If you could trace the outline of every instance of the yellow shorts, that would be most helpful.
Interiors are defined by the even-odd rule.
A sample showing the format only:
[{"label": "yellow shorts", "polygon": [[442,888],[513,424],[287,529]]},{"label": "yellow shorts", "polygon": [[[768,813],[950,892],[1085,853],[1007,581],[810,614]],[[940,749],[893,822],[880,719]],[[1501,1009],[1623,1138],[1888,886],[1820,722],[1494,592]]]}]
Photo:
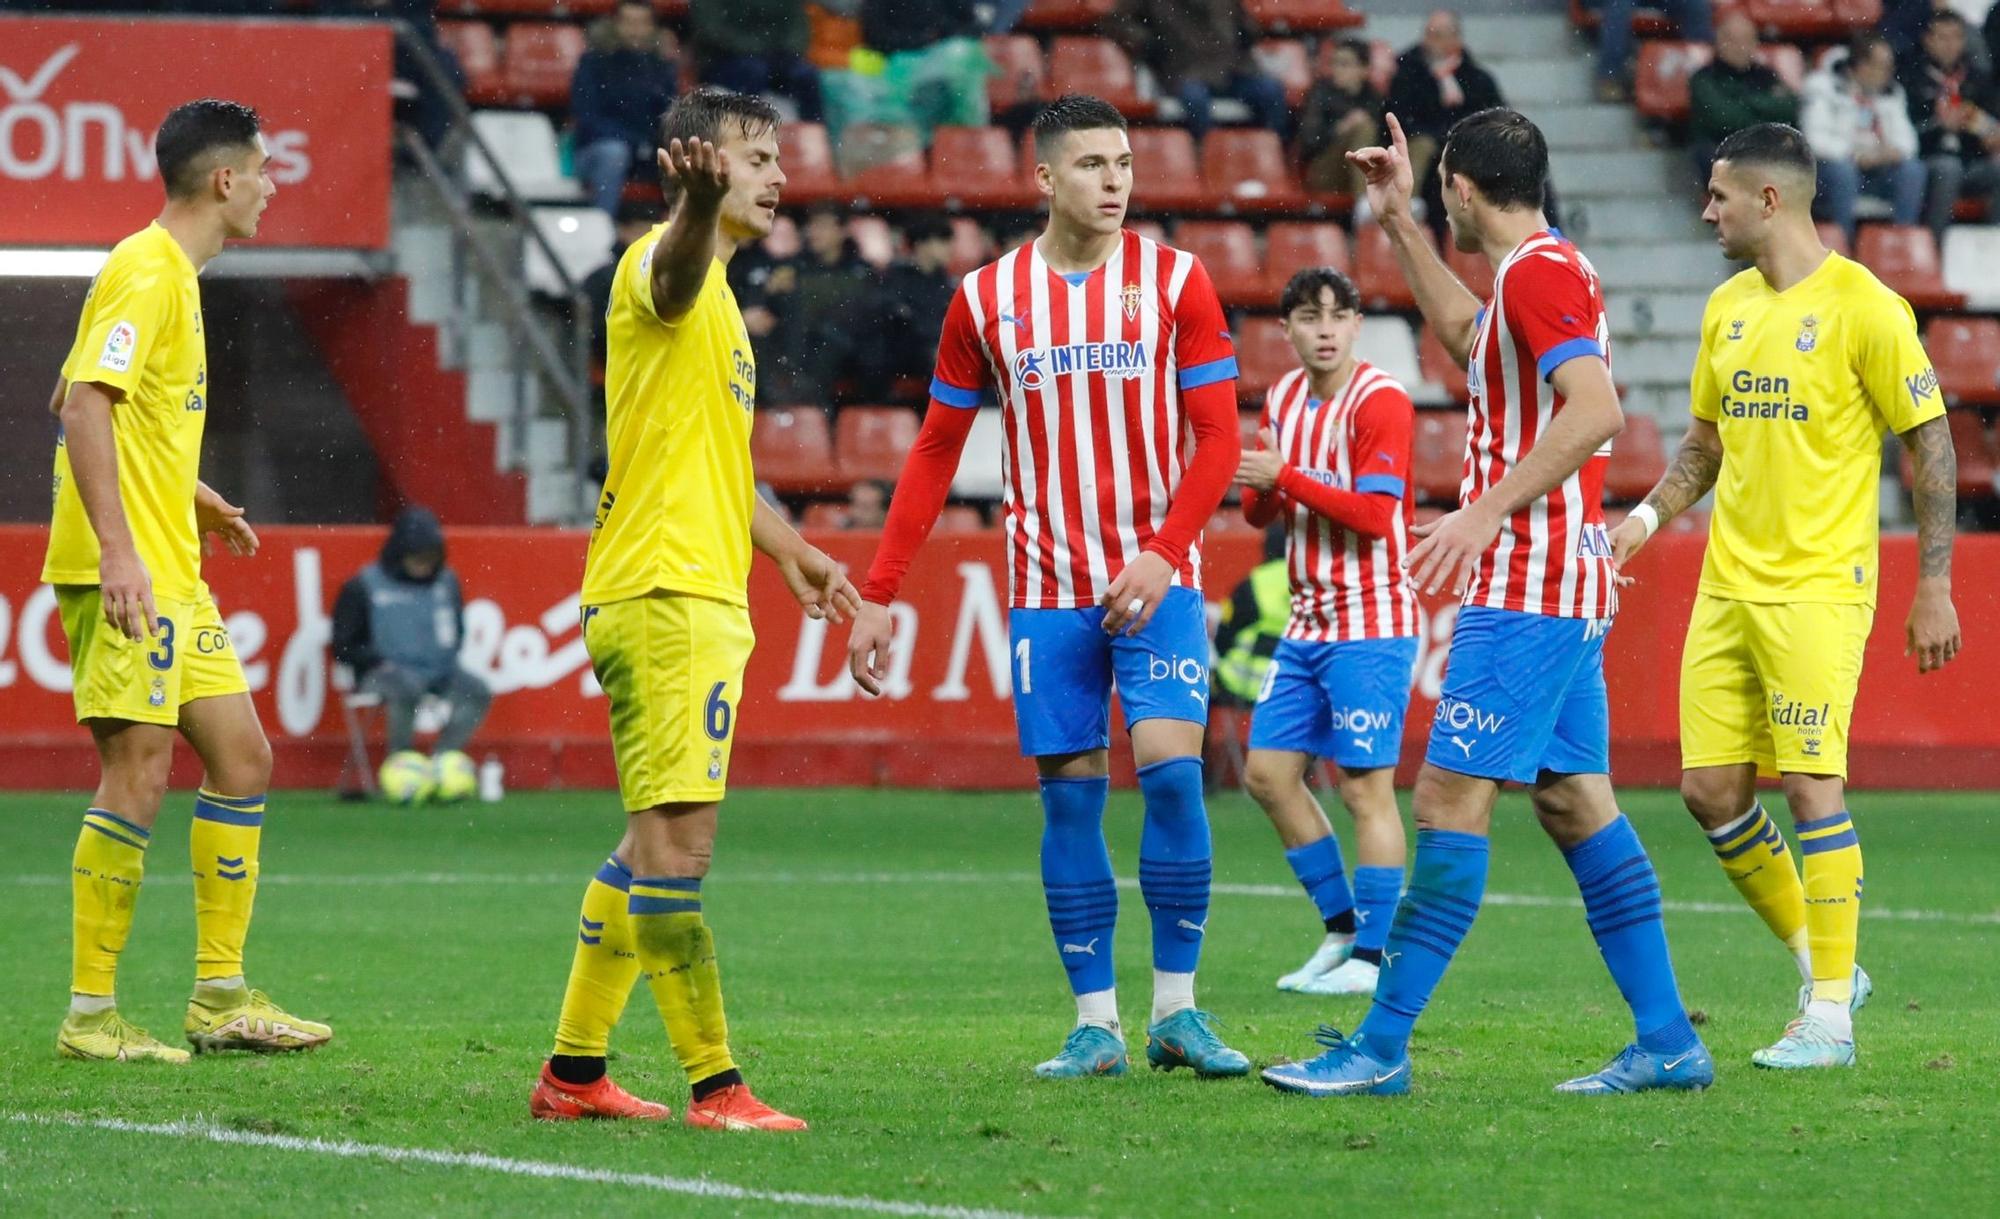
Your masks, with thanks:
[{"label": "yellow shorts", "polygon": [[1682,659],[1679,716],[1684,769],[1755,762],[1761,776],[1785,773],[1846,776],[1849,726],[1874,610],[1870,605],[1824,603],[1770,604],[1727,600],[1698,593]]},{"label": "yellow shorts", "polygon": [[70,651],[75,711],[79,722],[98,718],[175,726],[182,706],[199,699],[248,692],[248,684],[207,584],[201,582],[192,601],[156,599],[157,627],[152,639],[134,642],[104,620],[100,590],[94,586],[59,586],[56,590],[60,618]]},{"label": "yellow shorts", "polygon": [[755,641],[748,609],[693,595],[659,593],[582,608],[584,636],[595,674],[609,701],[613,746],[624,806],[629,813],[671,803],[713,803],[723,798],[744,671]]}]

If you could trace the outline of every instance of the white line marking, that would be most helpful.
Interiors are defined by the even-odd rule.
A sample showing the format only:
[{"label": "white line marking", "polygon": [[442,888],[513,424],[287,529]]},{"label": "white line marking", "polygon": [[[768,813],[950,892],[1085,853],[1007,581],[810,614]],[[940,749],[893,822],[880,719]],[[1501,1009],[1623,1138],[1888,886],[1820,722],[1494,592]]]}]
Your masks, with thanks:
[{"label": "white line marking", "polygon": [[[318,887],[491,886],[580,885],[586,877],[583,872],[512,874],[409,872],[354,874],[263,874],[259,885]],[[768,871],[725,874],[718,879],[722,884],[847,885],[888,884],[1039,885],[1039,874],[1024,872],[884,871],[826,872]],[[1860,916],[1871,921],[1938,923],[1971,926],[2000,926],[2000,912],[1961,912],[1864,905]],[[1484,904],[1504,907],[1582,909],[1582,900],[1575,896],[1501,893],[1486,893]],[[1296,885],[1228,883],[1213,883],[1211,893],[1224,896],[1288,899],[1301,897]],[[1739,903],[1665,900],[1662,909],[1675,914],[1740,915],[1748,908]],[[0,886],[39,887],[68,886],[67,874],[0,874]],[[148,886],[191,885],[191,876],[172,874],[145,879]],[[1138,891],[1138,881],[1123,877],[1116,882],[1121,889]]]},{"label": "white line marking", "polygon": [[14,1123],[152,1135],[344,1158],[474,1169],[504,1175],[620,1186],[701,1197],[932,1219],[1040,1219],[1016,1212],[951,1205],[937,1205],[855,1196],[748,1188],[702,1178],[685,1178],[593,1168],[491,1155],[240,1131],[201,1120],[154,1123],[10,1113],[5,1117]]}]

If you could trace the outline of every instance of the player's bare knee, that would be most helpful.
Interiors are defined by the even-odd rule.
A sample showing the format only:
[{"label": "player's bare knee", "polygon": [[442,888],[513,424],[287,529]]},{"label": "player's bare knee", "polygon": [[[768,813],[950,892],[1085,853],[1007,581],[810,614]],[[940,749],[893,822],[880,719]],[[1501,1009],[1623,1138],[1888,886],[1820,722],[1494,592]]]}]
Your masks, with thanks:
[{"label": "player's bare knee", "polygon": [[256,795],[267,791],[273,770],[273,753],[267,738],[259,732],[237,744],[228,757],[207,766],[207,786],[218,793],[236,796]]},{"label": "player's bare knee", "polygon": [[1718,775],[1687,772],[1682,775],[1680,790],[1683,801],[1693,818],[1706,830],[1717,829],[1741,817],[1748,809],[1751,801],[1742,794],[1734,781]]},{"label": "player's bare knee", "polygon": [[1443,830],[1483,834],[1487,833],[1491,804],[1491,794],[1474,791],[1468,778],[1427,764],[1420,770],[1412,795],[1413,819],[1419,830]]},{"label": "player's bare knee", "polygon": [[117,748],[106,753],[98,794],[98,804],[123,817],[149,829],[157,815],[167,792],[172,754],[172,737],[162,734],[159,740],[122,740]]},{"label": "player's bare knee", "polygon": [[1077,753],[1038,756],[1035,760],[1039,775],[1044,778],[1064,778],[1068,779],[1104,777],[1108,775],[1108,750],[1099,749]]},{"label": "player's bare knee", "polygon": [[1385,767],[1363,770],[1340,769],[1338,789],[1341,800],[1357,825],[1371,824],[1379,820],[1399,818],[1399,813],[1395,804],[1392,768]]},{"label": "player's bare knee", "polygon": [[1269,814],[1303,779],[1288,759],[1276,757],[1262,751],[1253,751],[1247,760],[1244,776],[1245,784],[1253,798]]},{"label": "player's bare knee", "polygon": [[1846,808],[1844,781],[1839,776],[1786,773],[1781,778],[1786,801],[1795,822],[1817,820],[1839,813]]}]

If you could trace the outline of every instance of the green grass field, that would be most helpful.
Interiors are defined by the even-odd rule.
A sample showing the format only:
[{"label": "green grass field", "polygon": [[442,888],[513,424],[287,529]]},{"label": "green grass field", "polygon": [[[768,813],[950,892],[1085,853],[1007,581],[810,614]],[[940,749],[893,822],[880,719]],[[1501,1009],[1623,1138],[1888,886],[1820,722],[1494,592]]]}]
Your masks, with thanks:
[{"label": "green grass field", "polygon": [[[1867,794],[1856,801],[1870,880],[1862,952],[1878,991],[1858,1023],[1860,1067],[1809,1079],[1754,1072],[1746,1060],[1788,1017],[1795,981],[1788,958],[1737,900],[1671,793],[1632,793],[1628,803],[1661,871],[1683,989],[1721,1068],[1708,1094],[1588,1101],[1551,1095],[1554,1081],[1594,1066],[1629,1039],[1630,1027],[1576,907],[1571,879],[1517,795],[1502,802],[1488,903],[1417,1035],[1412,1097],[1318,1102],[1281,1096],[1253,1080],[1199,1083],[1184,1072],[1049,1085],[1027,1075],[1066,1033],[1071,1009],[1034,879],[1040,816],[1033,795],[740,791],[726,805],[720,859],[704,892],[720,950],[738,1058],[762,1095],[814,1122],[811,1134],[788,1138],[530,1122],[524,1103],[560,1002],[582,885],[620,831],[616,800],[601,793],[520,794],[494,805],[398,812],[301,793],[273,798],[249,976],[297,1011],[335,1024],[335,1044],[306,1058],[201,1058],[185,1069],[65,1063],[52,1053],[69,968],[67,864],[83,800],[73,795],[0,798],[1,1036],[8,1090],[0,1105],[0,1214],[593,1214],[636,1203],[670,1215],[1007,1212],[1040,1216],[1245,1213],[1772,1214],[1838,1205],[1838,1213],[1987,1214],[2000,1182],[2000,1023],[1994,1019],[2000,849],[1992,796]],[[1364,1005],[1278,994],[1271,983],[1315,944],[1319,927],[1254,806],[1230,794],[1213,801],[1218,885],[1199,996],[1254,1061],[1305,1053],[1321,1019],[1352,1029]],[[193,927],[185,831],[190,797],[176,793],[161,821],[119,990],[127,1015],[176,1036],[190,976]],[[628,1088],[681,1106],[685,1088],[643,987],[615,1038],[613,1072]],[[1148,924],[1136,890],[1124,893],[1119,976],[1128,1031],[1143,1026],[1149,995]],[[1139,802],[1119,793],[1109,817],[1121,876],[1135,872]]]}]

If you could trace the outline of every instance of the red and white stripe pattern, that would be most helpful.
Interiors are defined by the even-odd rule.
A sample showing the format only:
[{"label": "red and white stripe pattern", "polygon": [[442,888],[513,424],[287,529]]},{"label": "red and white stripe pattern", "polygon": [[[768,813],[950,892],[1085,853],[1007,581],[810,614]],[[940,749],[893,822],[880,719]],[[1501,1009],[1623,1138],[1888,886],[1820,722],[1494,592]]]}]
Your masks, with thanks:
[{"label": "red and white stripe pattern", "polygon": [[[1285,638],[1327,642],[1416,635],[1419,631],[1418,602],[1403,562],[1408,551],[1411,507],[1407,485],[1389,537],[1365,537],[1299,504],[1289,504],[1287,555],[1293,606]],[[1348,382],[1336,397],[1316,404],[1310,396],[1310,376],[1302,367],[1284,375],[1266,393],[1265,421],[1278,435],[1278,456],[1307,476],[1350,491],[1373,454],[1355,452],[1356,423],[1362,407],[1378,393],[1396,398],[1406,436],[1411,426],[1408,394],[1394,378],[1364,361],[1357,361]]]},{"label": "red and white stripe pattern", "polygon": [[[1545,432],[1564,402],[1546,376],[1573,354],[1596,354],[1609,363],[1611,346],[1599,278],[1583,255],[1557,232],[1543,231],[1525,240],[1497,268],[1493,297],[1481,314],[1469,358],[1468,440],[1460,503],[1470,505],[1507,475]],[[1609,442],[1550,493],[1511,515],[1481,561],[1464,595],[1464,604],[1565,617],[1610,618],[1615,614],[1616,596],[1602,506],[1604,475],[1611,449]]]},{"label": "red and white stripe pattern", "polygon": [[[1205,273],[1195,277],[1207,301],[1182,300],[1198,263],[1194,256],[1127,231],[1107,263],[1075,286],[1049,268],[1031,242],[966,276],[961,287],[977,346],[944,336],[934,395],[991,381],[1003,409],[1004,510],[1013,608],[1069,608],[1093,606],[1161,526],[1185,470],[1193,441],[1181,403],[1182,374],[1211,360],[1228,364],[1227,376],[1235,376],[1233,349]],[[1197,541],[1176,574],[1176,585],[1199,588],[1201,555]],[[978,352],[988,368],[953,367],[956,353]],[[1177,321],[1184,318],[1214,332],[1199,336],[1178,334]]]}]

